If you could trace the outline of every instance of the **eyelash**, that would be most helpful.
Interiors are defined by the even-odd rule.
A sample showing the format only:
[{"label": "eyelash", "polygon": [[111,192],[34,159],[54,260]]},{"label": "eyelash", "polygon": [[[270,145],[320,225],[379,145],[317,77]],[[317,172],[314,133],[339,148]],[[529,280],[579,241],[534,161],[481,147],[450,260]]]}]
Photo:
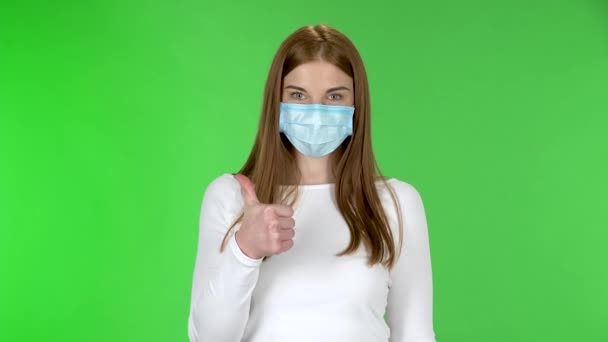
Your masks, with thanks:
[{"label": "eyelash", "polygon": [[[297,92],[293,92],[289,95],[292,97],[296,97],[298,99],[302,99],[299,97],[295,95],[304,95],[300,92],[295,91]],[[335,100],[340,100],[342,99],[342,95],[340,94],[331,94],[330,97],[334,96],[334,95],[338,97],[337,99],[332,99]]]},{"label": "eyelash", "polygon": [[304,95],[300,92],[293,92],[289,95],[291,95],[291,97],[297,97],[295,98],[300,99],[300,97],[295,96],[298,95]]}]

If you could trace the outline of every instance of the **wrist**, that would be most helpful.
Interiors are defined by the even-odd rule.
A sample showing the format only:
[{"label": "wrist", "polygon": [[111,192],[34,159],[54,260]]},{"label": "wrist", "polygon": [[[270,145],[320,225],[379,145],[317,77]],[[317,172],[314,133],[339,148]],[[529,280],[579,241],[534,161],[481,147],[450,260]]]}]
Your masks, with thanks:
[{"label": "wrist", "polygon": [[239,231],[235,232],[235,239],[237,243],[237,245],[243,254],[252,259],[260,259],[261,257],[250,251],[239,237]]}]

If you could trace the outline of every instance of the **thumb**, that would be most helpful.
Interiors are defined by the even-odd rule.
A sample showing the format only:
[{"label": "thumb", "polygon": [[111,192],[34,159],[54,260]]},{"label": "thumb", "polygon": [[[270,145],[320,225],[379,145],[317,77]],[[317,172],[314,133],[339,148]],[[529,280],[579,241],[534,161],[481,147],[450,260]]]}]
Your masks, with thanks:
[{"label": "thumb", "polygon": [[246,176],[241,174],[236,174],[234,177],[239,183],[241,187],[241,193],[243,194],[244,200],[246,205],[258,204],[259,201],[255,192],[253,184],[250,179]]}]

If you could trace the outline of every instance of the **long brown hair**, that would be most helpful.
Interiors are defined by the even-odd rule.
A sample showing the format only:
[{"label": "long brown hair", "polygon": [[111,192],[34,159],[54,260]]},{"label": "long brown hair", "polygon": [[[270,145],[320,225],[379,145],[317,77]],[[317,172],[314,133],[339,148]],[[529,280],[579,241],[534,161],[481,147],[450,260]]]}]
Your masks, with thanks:
[{"label": "long brown hair", "polygon": [[[395,194],[382,175],[373,154],[371,139],[370,102],[368,81],[363,62],[353,43],[344,35],[328,25],[303,26],[286,38],[279,48],[272,62],[266,83],[259,127],[252,150],[245,164],[238,173],[248,176],[255,185],[256,193],[261,203],[294,205],[297,198],[297,189],[301,176],[293,152],[293,146],[279,130],[279,106],[281,99],[283,78],[298,65],[315,60],[321,60],[331,63],[353,78],[354,84],[354,103],[353,134],[343,141],[331,161],[331,170],[336,180],[335,195],[339,210],[348,224],[352,239],[348,246],[335,256],[341,256],[354,253],[362,242],[369,252],[368,266],[381,263],[391,270],[396,261],[395,243],[386,214],[380,201],[375,182],[382,181],[388,190],[396,209],[400,232],[399,239],[402,247],[402,222],[399,205]],[[242,211],[224,237],[219,249],[223,252],[229,233],[243,217]]]}]

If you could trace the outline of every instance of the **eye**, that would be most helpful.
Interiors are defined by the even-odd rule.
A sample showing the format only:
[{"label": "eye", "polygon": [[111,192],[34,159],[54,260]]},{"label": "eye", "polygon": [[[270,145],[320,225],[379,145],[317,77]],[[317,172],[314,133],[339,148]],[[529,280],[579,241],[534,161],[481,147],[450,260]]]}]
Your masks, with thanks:
[{"label": "eye", "polygon": [[290,95],[292,98],[296,98],[296,99],[300,100],[304,99],[304,94],[298,91],[295,91],[290,94]]},{"label": "eye", "polygon": [[340,94],[332,94],[328,97],[332,100],[336,100],[337,101],[342,99],[342,95]]}]

